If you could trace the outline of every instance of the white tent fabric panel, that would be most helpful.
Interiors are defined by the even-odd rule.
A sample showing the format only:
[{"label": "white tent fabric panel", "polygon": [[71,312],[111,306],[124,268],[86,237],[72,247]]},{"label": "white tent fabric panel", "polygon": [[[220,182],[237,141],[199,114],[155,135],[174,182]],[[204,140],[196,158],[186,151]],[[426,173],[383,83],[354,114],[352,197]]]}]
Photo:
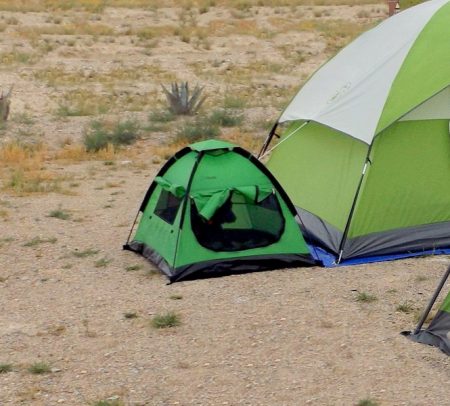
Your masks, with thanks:
[{"label": "white tent fabric panel", "polygon": [[404,116],[400,121],[424,120],[443,119],[450,119],[450,87],[448,87],[436,95],[425,102]]},{"label": "white tent fabric panel", "polygon": [[340,52],[314,74],[295,97],[280,117],[279,122],[298,120],[310,120],[318,122],[348,134],[368,144],[372,142],[384,106],[393,82],[413,44],[429,20],[448,0],[426,2],[398,14],[386,20],[373,29],[363,34]]}]

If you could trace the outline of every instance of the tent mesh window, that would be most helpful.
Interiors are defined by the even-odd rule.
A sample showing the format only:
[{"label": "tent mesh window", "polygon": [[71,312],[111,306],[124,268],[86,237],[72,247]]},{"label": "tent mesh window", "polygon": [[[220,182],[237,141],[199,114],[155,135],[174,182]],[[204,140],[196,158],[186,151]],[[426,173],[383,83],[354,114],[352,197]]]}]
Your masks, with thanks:
[{"label": "tent mesh window", "polygon": [[162,219],[166,222],[172,225],[174,222],[178,212],[178,210],[181,204],[182,199],[175,196],[171,193],[163,189],[162,189],[157,203],[154,211],[156,215]]},{"label": "tent mesh window", "polygon": [[193,231],[199,243],[206,248],[216,251],[237,251],[267,246],[278,241],[283,233],[285,222],[278,200],[275,194],[270,195],[259,203],[249,203],[241,194],[233,193],[227,201],[214,215],[209,221],[200,216],[194,203],[191,200],[191,219]]}]

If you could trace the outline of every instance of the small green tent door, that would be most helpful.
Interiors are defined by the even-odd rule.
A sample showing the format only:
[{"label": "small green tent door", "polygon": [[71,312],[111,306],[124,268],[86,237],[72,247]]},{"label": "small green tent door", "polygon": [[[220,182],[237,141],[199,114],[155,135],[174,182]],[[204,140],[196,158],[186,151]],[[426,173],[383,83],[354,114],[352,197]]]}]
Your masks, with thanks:
[{"label": "small green tent door", "polygon": [[179,152],[165,165],[149,188],[140,209],[142,214],[136,234],[132,242],[123,247],[142,254],[156,264],[173,282],[196,273],[239,272],[286,267],[313,263],[295,218],[295,209],[275,179],[251,154],[231,144],[217,141],[208,141],[190,146]]}]

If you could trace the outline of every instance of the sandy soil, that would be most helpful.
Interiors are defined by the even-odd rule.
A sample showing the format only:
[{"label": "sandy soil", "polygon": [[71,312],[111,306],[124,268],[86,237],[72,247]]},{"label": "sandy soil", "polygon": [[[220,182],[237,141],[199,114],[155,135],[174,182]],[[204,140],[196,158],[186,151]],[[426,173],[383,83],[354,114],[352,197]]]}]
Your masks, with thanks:
[{"label": "sandy soil", "polygon": [[[0,374],[0,405],[89,405],[104,399],[125,405],[354,405],[370,399],[373,405],[449,405],[450,359],[435,349],[410,342],[398,333],[412,328],[450,259],[447,255],[336,269],[304,268],[232,276],[166,285],[166,279],[141,257],[121,250],[143,195],[158,167],[149,147],[170,142],[169,134],[153,133],[139,143],[134,152],[110,162],[95,159],[81,162],[46,162],[47,170],[66,175],[72,192],[18,195],[6,189],[0,192],[0,293],[0,362],[13,365],[12,372]],[[233,34],[211,38],[208,50],[170,36],[160,39],[147,56],[135,37],[122,35],[96,40],[78,34],[72,46],[64,36],[50,35],[48,40],[61,43],[34,63],[2,67],[2,85],[15,84],[10,124],[0,137],[1,143],[16,139],[29,142],[44,141],[55,149],[67,136],[77,143],[91,117],[59,117],[54,114],[65,92],[73,88],[87,88],[97,93],[120,92],[149,97],[140,111],[132,111],[118,104],[102,117],[129,116],[144,120],[149,110],[162,102],[158,83],[169,77],[202,82],[211,96],[210,105],[220,101],[226,88],[244,97],[249,86],[260,99],[268,88],[274,104],[248,105],[243,109],[248,122],[277,115],[289,92],[331,55],[323,35],[314,30],[306,32],[287,31],[270,37]],[[108,8],[100,14],[102,22],[118,30],[172,24],[181,12],[176,9],[145,10]],[[265,71],[251,77],[248,84],[232,72],[253,60],[284,60],[279,46],[289,44],[305,54],[304,61],[285,71]],[[324,7],[299,7],[297,11],[305,19],[374,21],[382,15],[380,6],[330,7],[323,16]],[[219,19],[230,21],[255,19],[262,28],[276,17],[296,19],[291,10],[260,7],[257,14],[241,17],[219,7],[197,16],[199,27]],[[18,27],[49,25],[49,13],[4,13],[5,18],[15,17],[20,23],[1,32],[2,52],[32,45],[14,32]],[[161,77],[151,71],[129,80],[121,79],[107,86],[100,77],[118,66],[129,68],[143,66],[159,66]],[[57,67],[84,75],[85,80],[52,85],[36,77],[37,72]],[[150,327],[153,316],[169,311],[177,312],[182,322],[178,327],[160,330]],[[28,367],[38,361],[47,363],[52,371],[41,375],[30,374]],[[86,15],[76,10],[56,15],[63,21]],[[71,214],[65,221],[48,215],[56,208]],[[368,304],[356,300],[361,291],[373,295],[376,299]],[[266,131],[260,128],[254,131],[262,139]],[[126,318],[125,313],[134,313],[136,318]]]}]

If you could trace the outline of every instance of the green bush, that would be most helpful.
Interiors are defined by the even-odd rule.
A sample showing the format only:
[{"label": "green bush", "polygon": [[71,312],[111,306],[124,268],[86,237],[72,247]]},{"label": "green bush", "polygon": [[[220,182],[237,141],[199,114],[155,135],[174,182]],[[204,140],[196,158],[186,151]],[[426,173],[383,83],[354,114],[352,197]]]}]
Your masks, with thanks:
[{"label": "green bush", "polygon": [[140,128],[139,123],[133,120],[128,120],[118,123],[113,129],[111,134],[111,138],[112,144],[116,146],[123,145],[130,145],[136,142],[139,136]]},{"label": "green bush", "polygon": [[181,139],[185,139],[189,142],[194,142],[210,138],[215,138],[220,134],[220,130],[217,124],[212,123],[208,118],[198,118],[192,122],[186,122],[180,129],[177,134],[177,137]]},{"label": "green bush", "polygon": [[151,322],[152,327],[159,329],[164,328],[169,328],[179,326],[181,323],[180,318],[176,313],[172,312],[168,312],[162,315],[155,315]]},{"label": "green bush", "polygon": [[116,123],[114,127],[110,129],[106,126],[106,124],[100,121],[94,121],[90,123],[89,127],[84,131],[83,142],[88,152],[96,152],[107,147],[109,143],[115,147],[123,145],[131,145],[139,138],[140,132],[140,127],[139,123],[133,120],[128,120]]},{"label": "green bush", "polygon": [[37,362],[33,364],[28,368],[28,372],[29,372],[36,375],[49,373],[51,372],[51,368],[47,363],[41,362]]},{"label": "green bush", "polygon": [[154,122],[161,123],[165,123],[173,121],[175,119],[175,115],[170,111],[166,110],[153,110],[149,115],[149,121]]},{"label": "green bush", "polygon": [[243,120],[243,116],[241,114],[237,114],[229,110],[225,109],[219,109],[212,112],[209,118],[210,122],[217,125],[224,127],[233,127],[237,126],[241,124]]}]

